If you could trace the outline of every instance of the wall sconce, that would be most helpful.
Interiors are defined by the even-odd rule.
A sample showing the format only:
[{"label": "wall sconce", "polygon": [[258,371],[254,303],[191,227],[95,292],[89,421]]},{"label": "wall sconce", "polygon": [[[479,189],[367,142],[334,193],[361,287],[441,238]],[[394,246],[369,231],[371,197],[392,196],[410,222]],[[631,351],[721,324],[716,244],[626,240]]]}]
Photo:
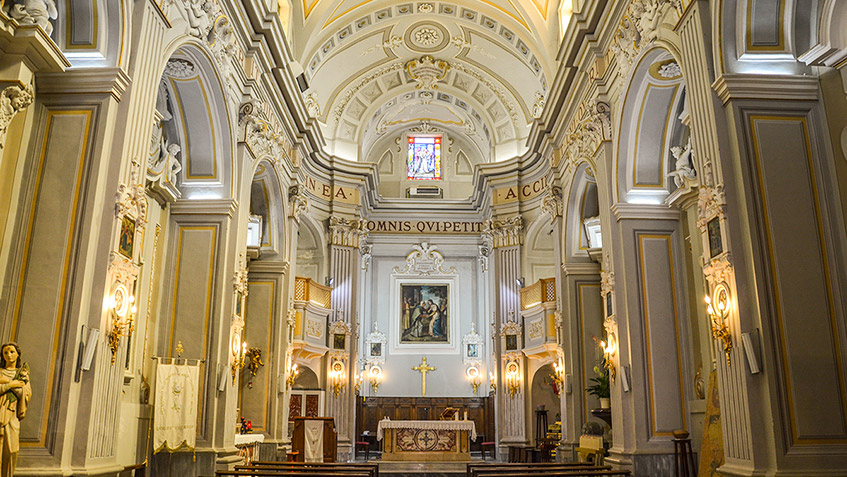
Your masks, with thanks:
[{"label": "wall sconce", "polygon": [[476,396],[478,388],[481,383],[481,378],[479,369],[475,366],[469,366],[466,371],[467,377],[472,387],[474,395]]},{"label": "wall sconce", "polygon": [[510,398],[514,398],[514,396],[518,391],[520,387],[520,376],[518,363],[515,361],[509,361],[506,366],[506,384],[509,390]]},{"label": "wall sconce", "polygon": [[489,372],[489,380],[490,392],[496,395],[496,390],[497,388],[495,376],[493,372]]},{"label": "wall sconce", "polygon": [[564,388],[565,380],[564,364],[562,358],[559,358],[553,365],[554,369],[554,373],[550,376],[554,381],[557,387],[556,386],[557,391],[555,395],[560,396]]},{"label": "wall sconce", "polygon": [[331,365],[329,375],[330,384],[336,398],[338,397],[340,393],[344,386],[344,363],[339,360],[334,360]]},{"label": "wall sconce", "polygon": [[113,293],[108,299],[107,306],[111,313],[112,317],[111,325],[107,335],[111,352],[111,363],[114,364],[121,336],[130,337],[134,329],[133,320],[137,309],[135,303],[135,297],[130,294],[126,286],[122,283],[118,283],[115,287]]},{"label": "wall sconce", "polygon": [[370,368],[368,373],[371,386],[373,391],[375,395],[383,379],[383,371],[380,366],[375,365]]},{"label": "wall sconce", "polygon": [[288,388],[292,388],[295,380],[299,373],[298,365],[295,363],[290,366],[288,372],[288,376],[286,381]]},{"label": "wall sconce", "polygon": [[609,372],[610,383],[615,383],[616,369],[613,359],[617,351],[617,344],[615,335],[611,332],[607,332],[607,340],[603,341],[593,337],[598,347],[603,351],[604,359],[604,366]]},{"label": "wall sconce", "polygon": [[711,323],[711,335],[714,340],[722,339],[724,351],[726,356],[727,366],[731,366],[731,357],[730,353],[733,346],[731,334],[726,322],[729,312],[729,292],[727,288],[724,284],[720,284],[715,289],[713,293],[713,299],[706,294],[705,299]]},{"label": "wall sconce", "polygon": [[234,333],[232,341],[231,372],[233,383],[235,382],[236,376],[239,370],[245,366],[245,360],[247,353],[247,346],[246,342],[241,342],[240,335]]}]

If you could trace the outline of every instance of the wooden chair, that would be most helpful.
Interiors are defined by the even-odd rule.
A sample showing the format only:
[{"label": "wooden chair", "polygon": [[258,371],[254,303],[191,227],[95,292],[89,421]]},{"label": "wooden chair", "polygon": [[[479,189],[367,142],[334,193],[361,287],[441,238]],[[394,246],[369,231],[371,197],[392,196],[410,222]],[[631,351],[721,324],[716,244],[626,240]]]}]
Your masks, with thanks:
[{"label": "wooden chair", "polygon": [[358,453],[363,450],[365,455],[365,460],[368,461],[369,459],[369,449],[370,443],[366,441],[355,441],[355,455],[358,456]]},{"label": "wooden chair", "polygon": [[481,452],[483,461],[486,460],[486,450],[490,448],[491,454],[493,459],[496,459],[495,442],[493,441],[487,441],[480,444]]}]

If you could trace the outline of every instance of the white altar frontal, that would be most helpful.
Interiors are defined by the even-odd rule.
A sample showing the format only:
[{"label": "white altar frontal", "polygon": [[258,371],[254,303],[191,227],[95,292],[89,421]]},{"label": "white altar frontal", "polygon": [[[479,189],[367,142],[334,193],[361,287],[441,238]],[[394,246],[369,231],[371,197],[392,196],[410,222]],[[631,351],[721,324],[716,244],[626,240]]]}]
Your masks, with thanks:
[{"label": "white altar frontal", "polygon": [[470,461],[469,439],[476,440],[477,436],[474,421],[426,421],[412,420],[392,421],[388,419],[383,419],[378,423],[377,434],[377,440],[383,440],[383,450],[382,459],[386,461],[431,461],[435,460],[450,461]]}]

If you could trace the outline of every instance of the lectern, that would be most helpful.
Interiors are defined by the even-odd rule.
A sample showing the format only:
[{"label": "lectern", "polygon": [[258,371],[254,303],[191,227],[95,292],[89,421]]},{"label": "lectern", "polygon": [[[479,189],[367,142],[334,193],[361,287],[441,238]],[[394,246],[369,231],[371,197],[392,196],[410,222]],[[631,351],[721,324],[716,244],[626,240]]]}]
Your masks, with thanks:
[{"label": "lectern", "polygon": [[337,444],[337,434],[334,427],[334,419],[330,417],[295,417],[292,440],[292,450],[295,454],[295,461],[302,462],[336,462]]}]

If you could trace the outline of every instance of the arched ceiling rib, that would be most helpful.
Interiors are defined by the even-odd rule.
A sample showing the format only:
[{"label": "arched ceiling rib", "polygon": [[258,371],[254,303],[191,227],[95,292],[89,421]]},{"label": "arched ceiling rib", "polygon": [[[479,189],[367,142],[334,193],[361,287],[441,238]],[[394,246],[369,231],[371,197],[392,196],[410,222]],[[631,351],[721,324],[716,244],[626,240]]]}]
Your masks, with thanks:
[{"label": "arched ceiling rib", "polygon": [[[526,136],[540,103],[547,94],[548,78],[552,78],[558,35],[558,0],[494,0],[446,2],[421,1],[404,3],[376,0],[300,0],[295,9],[294,45],[308,81],[307,99],[315,104],[327,144],[327,152],[352,160],[375,160],[369,149],[384,133],[429,125],[464,136],[483,150],[482,162],[506,159],[523,152]],[[426,79],[434,70],[409,68],[409,61],[428,62],[430,56],[434,65],[447,67],[434,73],[438,80]]]}]

